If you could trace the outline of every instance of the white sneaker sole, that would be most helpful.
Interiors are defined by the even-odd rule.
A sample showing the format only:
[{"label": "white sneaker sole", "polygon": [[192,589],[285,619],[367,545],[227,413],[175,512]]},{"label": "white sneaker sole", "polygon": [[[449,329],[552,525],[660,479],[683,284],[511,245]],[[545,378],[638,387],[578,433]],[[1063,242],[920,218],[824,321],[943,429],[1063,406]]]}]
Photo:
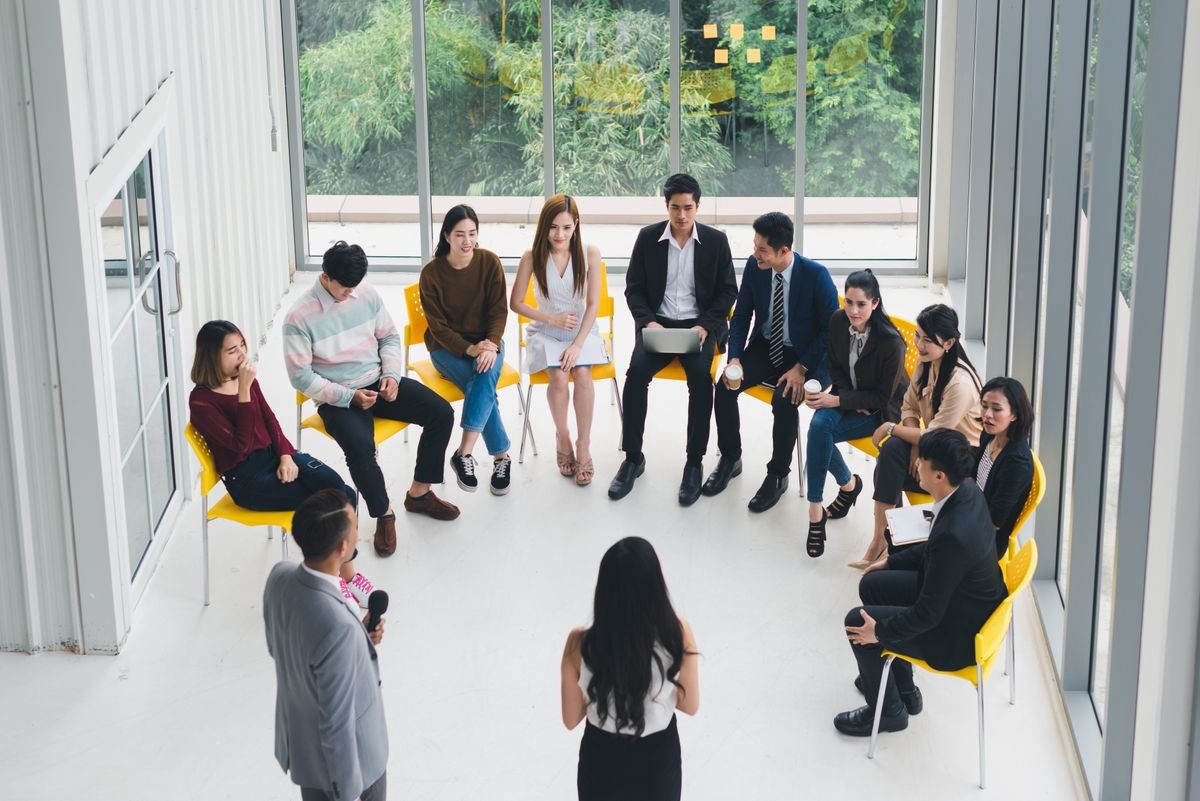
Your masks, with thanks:
[{"label": "white sneaker sole", "polygon": [[499,489],[494,486],[489,485],[491,493],[496,496],[502,496],[508,494],[510,487],[506,487],[502,489]]},{"label": "white sneaker sole", "polygon": [[475,492],[479,486],[476,485],[474,486],[466,484],[461,478],[459,478],[456,473],[456,482],[460,489],[467,492]]}]

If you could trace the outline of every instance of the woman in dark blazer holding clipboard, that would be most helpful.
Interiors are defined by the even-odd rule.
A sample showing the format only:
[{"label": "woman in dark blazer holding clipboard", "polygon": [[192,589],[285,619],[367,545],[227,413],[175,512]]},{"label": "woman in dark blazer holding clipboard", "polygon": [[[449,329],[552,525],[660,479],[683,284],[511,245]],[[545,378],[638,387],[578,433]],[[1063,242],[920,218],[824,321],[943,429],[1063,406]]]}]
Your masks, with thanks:
[{"label": "woman in dark blazer holding clipboard", "polygon": [[1034,413],[1026,391],[1018,380],[1008,377],[997,377],[988,381],[981,389],[981,414],[982,432],[976,454],[975,481],[983,492],[996,533],[995,542],[998,560],[1005,552],[1017,520],[1031,489],[1034,475],[1033,457],[1029,442],[1033,424]]},{"label": "woman in dark blazer holding clipboard", "polygon": [[[831,384],[830,390],[809,396],[805,404],[815,412],[807,434],[807,495],[809,503],[809,524],[806,548],[810,557],[819,557],[824,553],[826,520],[845,517],[863,489],[862,478],[852,475],[835,443],[868,436],[883,422],[899,422],[902,400],[910,382],[904,367],[906,343],[884,310],[878,281],[870,269],[850,273],[844,284],[845,306],[832,315],[829,326],[829,369]],[[840,487],[837,497],[827,509],[822,506],[827,473],[831,472]]]}]

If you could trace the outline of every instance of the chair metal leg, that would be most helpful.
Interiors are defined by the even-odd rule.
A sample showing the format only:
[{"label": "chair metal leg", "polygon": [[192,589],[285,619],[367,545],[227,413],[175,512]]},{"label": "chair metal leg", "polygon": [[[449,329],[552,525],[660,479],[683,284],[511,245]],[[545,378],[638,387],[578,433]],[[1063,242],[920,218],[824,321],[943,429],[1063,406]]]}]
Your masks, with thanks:
[{"label": "chair metal leg", "polygon": [[[525,414],[525,421],[528,422],[528,414],[526,408],[527,405],[525,397],[520,393],[520,387],[518,384],[518,400],[521,411]],[[528,434],[530,444],[532,448],[534,457],[538,455],[536,440],[531,428],[529,428]],[[532,384],[530,386],[530,396],[531,394]]]},{"label": "chair metal leg", "polygon": [[303,405],[297,405],[296,410],[296,446],[297,450],[301,450],[302,414]]},{"label": "chair metal leg", "polygon": [[273,540],[274,536],[274,526],[267,526],[267,540]]},{"label": "chair metal leg", "polygon": [[208,530],[208,505],[207,496],[205,495],[202,502],[202,568],[203,602],[204,606],[208,606],[210,602],[209,575],[209,553]]},{"label": "chair metal leg", "polygon": [[873,759],[875,751],[876,744],[882,713],[882,705],[885,694],[887,681],[890,673],[891,666],[896,657],[894,656],[889,656],[886,661],[881,677],[879,688],[877,695],[870,742],[868,754],[868,758]]},{"label": "chair metal leg", "polygon": [[804,462],[800,436],[798,433],[796,444],[796,450],[799,473],[798,483],[799,487],[799,493],[802,498],[805,494],[805,485],[806,479]]},{"label": "chair metal leg", "polygon": [[977,663],[977,688],[978,710],[979,742],[980,777],[979,789],[985,789],[986,781],[986,752],[985,748],[984,687],[983,670],[982,665]]},{"label": "chair metal leg", "polygon": [[618,383],[615,375],[612,380],[612,393],[619,411],[619,416],[623,423],[623,403],[620,395]]},{"label": "chair metal leg", "polygon": [[281,528],[281,535],[280,539],[281,545],[281,553],[283,561],[288,559],[288,531]]},{"label": "chair metal leg", "polygon": [[[518,463],[523,464],[527,435],[531,434],[531,426],[530,417],[527,413],[523,418],[522,432]],[[531,397],[533,385],[529,384],[526,390],[525,401],[527,407],[531,402]],[[520,386],[518,390],[520,393]]]},{"label": "chair metal leg", "polygon": [[1009,647],[1007,656],[1010,696],[1010,705],[1015,705],[1015,631],[1013,622],[1010,618],[1009,641]]}]

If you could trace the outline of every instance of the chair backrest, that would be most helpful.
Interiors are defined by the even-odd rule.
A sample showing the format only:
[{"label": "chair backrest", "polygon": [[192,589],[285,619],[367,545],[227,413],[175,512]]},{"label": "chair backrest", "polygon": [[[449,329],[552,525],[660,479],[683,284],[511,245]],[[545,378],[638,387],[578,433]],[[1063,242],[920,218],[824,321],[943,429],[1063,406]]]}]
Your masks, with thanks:
[{"label": "chair backrest", "polygon": [[413,344],[422,343],[428,326],[421,302],[420,296],[419,281],[404,288],[407,317],[407,322],[404,327],[404,345],[407,347]]},{"label": "chair backrest", "polygon": [[198,430],[189,422],[185,429],[185,435],[193,452],[199,461],[201,469],[201,489],[202,495],[207,495],[221,478],[216,469],[213,457],[205,440]]},{"label": "chair backrest", "polygon": [[1014,554],[1009,557],[1004,568],[1004,578],[1010,597],[1016,596],[1031,582],[1037,565],[1038,558],[1036,540],[1030,539]]},{"label": "chair backrest", "polygon": [[1044,469],[1037,455],[1033,452],[1034,475],[1030,490],[1020,513],[1014,525],[1009,542],[1009,552],[1015,551],[1018,540],[1017,536],[1022,527],[1035,510],[1044,497],[1046,489],[1046,481]]},{"label": "chair backrest", "polygon": [[915,323],[893,315],[888,315],[904,339],[906,347],[904,361],[905,370],[911,378],[919,360],[919,355],[916,348],[915,339],[916,327]]},{"label": "chair backrest", "polygon": [[302,406],[308,401],[308,397],[303,393],[299,391],[296,391],[296,406]]},{"label": "chair backrest", "polygon": [[1013,595],[1005,597],[985,622],[975,637],[975,658],[977,664],[985,666],[985,673],[990,661],[994,659],[1002,647],[1009,628],[1012,613]]}]

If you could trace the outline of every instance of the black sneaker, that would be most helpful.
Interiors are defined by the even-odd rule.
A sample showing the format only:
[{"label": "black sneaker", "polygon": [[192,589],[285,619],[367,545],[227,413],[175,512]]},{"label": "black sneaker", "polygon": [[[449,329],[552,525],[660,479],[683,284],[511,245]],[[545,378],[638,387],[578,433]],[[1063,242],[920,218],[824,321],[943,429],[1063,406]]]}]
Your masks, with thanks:
[{"label": "black sneaker", "polygon": [[474,492],[478,486],[478,482],[475,472],[476,465],[472,454],[461,455],[454,451],[450,458],[450,465],[456,476],[458,486],[463,490],[469,492]]},{"label": "black sneaker", "polygon": [[499,496],[504,495],[508,493],[510,485],[510,470],[512,461],[510,456],[495,459],[493,471],[490,482],[491,494]]}]

